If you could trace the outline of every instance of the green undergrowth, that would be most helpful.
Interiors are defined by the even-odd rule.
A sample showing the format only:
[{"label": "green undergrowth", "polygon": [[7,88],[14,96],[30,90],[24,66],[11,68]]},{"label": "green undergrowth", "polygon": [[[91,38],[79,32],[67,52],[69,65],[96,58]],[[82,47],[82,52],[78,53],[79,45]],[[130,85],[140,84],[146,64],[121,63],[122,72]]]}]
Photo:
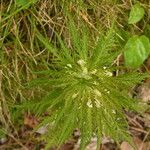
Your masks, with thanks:
[{"label": "green undergrowth", "polygon": [[[81,0],[67,1],[59,0],[34,0],[30,1],[26,0],[1,0],[0,5],[0,76],[0,117],[1,125],[9,134],[14,129],[18,130],[18,127],[23,123],[22,121],[24,112],[31,112],[40,117],[44,112],[48,112],[49,116],[42,118],[41,126],[48,125],[48,132],[45,138],[47,142],[47,147],[55,145],[60,145],[68,139],[75,128],[79,129],[81,133],[81,149],[83,149],[93,136],[97,136],[99,140],[97,145],[99,146],[102,136],[110,136],[118,141],[125,139],[128,140],[127,123],[124,114],[124,110],[128,110],[137,111],[137,101],[128,96],[130,90],[133,86],[142,82],[147,75],[143,75],[135,68],[127,68],[124,64],[118,67],[117,60],[118,55],[123,54],[125,45],[132,36],[136,35],[140,37],[143,34],[149,38],[150,27],[149,26],[149,7],[148,2],[138,3],[138,8],[142,11],[141,15],[135,17],[130,11],[136,1],[110,0],[92,0],[84,2]],[[148,53],[138,60],[144,61],[149,53],[145,47],[141,49]],[[118,76],[118,70],[127,70],[127,73]],[[141,62],[132,66],[140,67]],[[126,48],[134,49],[130,45]],[[134,55],[129,52],[128,56]],[[134,40],[135,46],[138,46]],[[129,21],[129,13],[131,17]]]},{"label": "green undergrowth", "polygon": [[118,76],[114,76],[113,73],[117,71],[117,67],[112,64],[113,60],[121,53],[120,48],[117,44],[117,40],[116,31],[114,25],[106,32],[100,34],[98,38],[92,39],[89,35],[88,29],[83,26],[79,27],[83,30],[77,30],[74,22],[70,18],[69,28],[69,32],[71,36],[72,45],[68,46],[68,43],[64,42],[58,35],[59,48],[54,46],[49,43],[48,39],[43,36],[38,30],[36,34],[39,42],[51,52],[53,57],[50,69],[36,73],[45,76],[31,81],[28,86],[31,87],[38,86],[51,87],[51,89],[45,97],[39,101],[35,101],[31,106],[31,103],[25,103],[24,108],[29,108],[39,115],[46,111],[50,114],[43,120],[39,126],[47,125],[48,133],[46,134],[47,148],[57,144],[59,146],[63,143],[70,137],[74,129],[77,128],[81,131],[81,142],[80,149],[85,149],[86,145],[95,134],[98,139],[97,149],[99,149],[100,143],[102,136],[111,136],[115,141],[122,140],[130,141],[129,134],[126,132],[127,128],[127,124],[123,109],[137,111],[138,109],[137,102],[128,96],[129,88],[133,87],[136,84],[140,84],[141,82],[146,76],[134,71]]}]

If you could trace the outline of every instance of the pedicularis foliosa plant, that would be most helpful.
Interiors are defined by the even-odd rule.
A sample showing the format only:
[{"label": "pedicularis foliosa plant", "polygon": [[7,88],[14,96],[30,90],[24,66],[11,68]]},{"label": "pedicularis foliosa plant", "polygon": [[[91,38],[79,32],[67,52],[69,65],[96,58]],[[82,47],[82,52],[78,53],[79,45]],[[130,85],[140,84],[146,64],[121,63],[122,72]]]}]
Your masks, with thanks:
[{"label": "pedicularis foliosa plant", "polygon": [[69,28],[71,44],[69,46],[57,34],[57,38],[59,42],[59,46],[53,46],[47,38],[42,35],[38,30],[36,36],[43,47],[50,51],[52,55],[51,66],[48,70],[37,72],[47,77],[35,79],[28,85],[45,86],[49,86],[51,90],[47,92],[49,93],[40,101],[30,105],[38,115],[44,112],[49,112],[49,115],[45,117],[40,126],[47,126],[48,130],[45,136],[47,143],[47,148],[55,145],[59,146],[67,140],[72,134],[74,129],[79,129],[81,133],[81,140],[80,149],[85,149],[85,147],[93,136],[97,136],[97,147],[98,149],[103,135],[104,136],[109,136],[115,140],[128,140],[129,138],[127,131],[127,123],[123,110],[137,110],[137,105],[134,99],[128,96],[130,88],[137,83],[140,83],[144,77],[140,74],[135,72],[122,74],[117,76],[112,74],[118,70],[113,63],[120,51],[118,50],[116,34],[113,26],[106,32],[100,35],[99,38],[92,39],[86,27],[82,27],[81,31],[77,29],[75,23],[71,20],[69,24]]}]

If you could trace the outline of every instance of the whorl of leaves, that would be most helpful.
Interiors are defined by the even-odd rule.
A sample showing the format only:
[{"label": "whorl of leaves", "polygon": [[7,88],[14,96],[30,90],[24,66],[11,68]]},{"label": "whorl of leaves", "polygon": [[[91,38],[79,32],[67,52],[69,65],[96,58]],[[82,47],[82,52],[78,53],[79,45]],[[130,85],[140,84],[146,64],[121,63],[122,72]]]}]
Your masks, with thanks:
[{"label": "whorl of leaves", "polygon": [[[135,73],[127,73],[123,75],[115,76],[111,73],[117,69],[111,64],[118,54],[116,43],[114,26],[107,32],[100,36],[98,40],[96,39],[92,41],[88,32],[88,29],[84,28],[84,32],[77,31],[75,24],[71,19],[69,26],[72,44],[70,49],[67,45],[57,34],[57,36],[60,46],[57,48],[51,44],[49,40],[38,31],[36,34],[38,39],[42,46],[52,53],[54,57],[53,57],[52,61],[54,65],[48,70],[36,72],[45,77],[30,81],[29,86],[47,86],[51,87],[51,91],[40,101],[33,104],[29,102],[26,106],[38,114],[41,114],[46,111],[49,112],[49,116],[45,117],[40,126],[48,125],[48,131],[46,135],[47,144],[47,148],[55,145],[59,146],[70,137],[74,129],[78,128],[81,133],[81,143],[80,148],[84,150],[86,145],[90,140],[93,135],[96,135],[98,139],[98,147],[99,149],[99,144],[103,135],[112,137],[115,140],[125,139],[130,140],[127,131],[127,123],[123,111],[125,109],[136,110],[137,108],[136,102],[128,96],[129,89],[134,85],[141,82],[144,78],[141,74]],[[93,42],[93,46],[89,45]]]}]

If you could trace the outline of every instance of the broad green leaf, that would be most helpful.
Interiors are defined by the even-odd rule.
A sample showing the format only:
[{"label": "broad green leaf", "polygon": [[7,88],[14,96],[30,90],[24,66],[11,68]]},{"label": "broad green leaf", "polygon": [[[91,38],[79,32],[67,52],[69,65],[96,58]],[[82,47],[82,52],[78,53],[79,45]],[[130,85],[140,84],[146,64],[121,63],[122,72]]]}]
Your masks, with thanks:
[{"label": "broad green leaf", "polygon": [[131,9],[129,16],[128,23],[130,24],[134,24],[140,21],[143,17],[145,13],[144,8],[138,3],[134,5]]},{"label": "broad green leaf", "polygon": [[142,35],[144,36],[134,36],[129,39],[125,46],[124,56],[125,60],[125,65],[132,68],[138,68],[144,61],[148,56],[150,53],[150,44],[149,40],[146,36]]}]

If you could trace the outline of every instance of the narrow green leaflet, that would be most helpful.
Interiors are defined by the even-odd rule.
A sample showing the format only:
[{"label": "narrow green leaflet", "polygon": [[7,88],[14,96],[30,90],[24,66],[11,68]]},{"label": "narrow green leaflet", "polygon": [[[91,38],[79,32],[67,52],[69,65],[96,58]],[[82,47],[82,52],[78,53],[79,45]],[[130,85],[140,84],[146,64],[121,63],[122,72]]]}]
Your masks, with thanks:
[{"label": "narrow green leaflet", "polygon": [[31,7],[29,6],[36,2],[38,1],[36,0],[16,0],[16,2],[17,6],[21,6],[26,8]]},{"label": "narrow green leaflet", "polygon": [[4,138],[6,136],[4,130],[2,129],[0,129],[0,138]]},{"label": "narrow green leaflet", "polygon": [[25,5],[30,1],[26,0],[16,0],[16,4],[19,6],[21,6]]},{"label": "narrow green leaflet", "polygon": [[134,68],[138,68],[144,61],[148,56],[150,53],[150,44],[149,40],[146,36],[142,35],[144,36],[134,36],[129,39],[125,46],[124,56],[125,60],[125,65],[128,67]]},{"label": "narrow green leaflet", "polygon": [[140,21],[144,16],[145,12],[143,7],[138,3],[134,5],[131,9],[129,16],[128,23],[130,24],[134,24]]}]

